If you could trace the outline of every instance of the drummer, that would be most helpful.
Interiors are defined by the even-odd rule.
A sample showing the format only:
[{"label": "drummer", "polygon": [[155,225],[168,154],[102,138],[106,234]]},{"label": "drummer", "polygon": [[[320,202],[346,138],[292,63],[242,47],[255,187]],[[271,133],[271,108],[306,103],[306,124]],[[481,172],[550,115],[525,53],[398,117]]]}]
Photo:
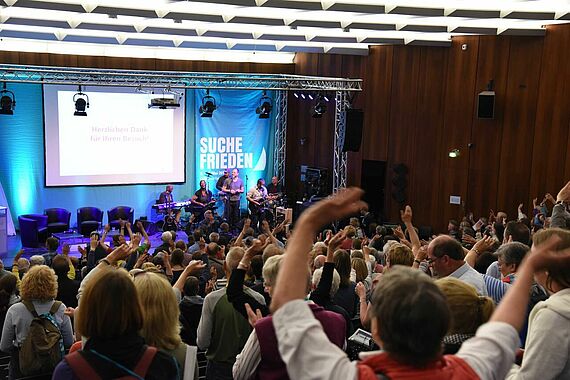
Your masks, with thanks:
[{"label": "drummer", "polygon": [[267,187],[267,191],[270,198],[274,198],[274,199],[280,196],[282,192],[282,187],[280,183],[279,185],[279,181],[278,177],[274,176],[273,175],[271,182]]}]

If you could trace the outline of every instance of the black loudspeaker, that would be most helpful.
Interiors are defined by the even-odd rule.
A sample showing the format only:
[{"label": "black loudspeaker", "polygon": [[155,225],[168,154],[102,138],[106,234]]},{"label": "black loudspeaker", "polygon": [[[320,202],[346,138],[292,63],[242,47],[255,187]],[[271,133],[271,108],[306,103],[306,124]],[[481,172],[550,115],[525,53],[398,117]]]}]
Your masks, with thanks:
[{"label": "black loudspeaker", "polygon": [[484,91],[478,94],[477,113],[477,117],[481,119],[494,119],[495,99],[495,91]]},{"label": "black loudspeaker", "polygon": [[346,126],[344,136],[341,135],[339,143],[342,147],[342,151],[345,152],[351,151],[352,152],[358,152],[360,149],[362,137],[363,124],[364,118],[364,112],[359,109],[348,109],[346,112]]},{"label": "black loudspeaker", "polygon": [[385,194],[386,172],[387,163],[384,161],[364,160],[362,161],[361,182],[361,187],[365,192],[363,199],[368,203],[369,211],[376,215],[378,220],[383,223],[384,219],[384,208]]}]

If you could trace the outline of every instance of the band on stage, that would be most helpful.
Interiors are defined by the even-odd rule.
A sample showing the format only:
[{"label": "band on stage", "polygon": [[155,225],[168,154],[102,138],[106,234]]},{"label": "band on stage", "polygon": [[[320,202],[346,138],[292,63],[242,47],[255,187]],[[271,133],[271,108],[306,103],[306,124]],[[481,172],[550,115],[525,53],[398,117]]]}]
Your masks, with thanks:
[{"label": "band on stage", "polygon": [[[217,193],[215,197],[210,189],[208,188],[208,180],[202,179],[199,184],[199,188],[190,199],[182,201],[174,201],[173,192],[173,186],[167,185],[165,191],[160,194],[159,198],[153,208],[157,209],[159,213],[164,214],[163,230],[178,230],[182,228],[181,223],[182,208],[191,214],[189,220],[188,227],[199,227],[208,231],[216,229],[221,222],[227,222],[231,229],[238,230],[241,217],[241,211],[240,207],[242,195],[246,192],[244,182],[240,177],[239,169],[227,170],[218,179],[215,186]],[[276,218],[276,207],[283,205],[283,194],[281,185],[277,177],[273,177],[270,183],[266,188],[264,179],[258,179],[256,185],[247,192],[246,196],[248,207],[248,216],[252,221],[251,225],[255,227],[264,220],[273,223]],[[219,214],[219,208],[223,208],[223,213]],[[205,174],[209,177],[213,175],[210,173]]]}]

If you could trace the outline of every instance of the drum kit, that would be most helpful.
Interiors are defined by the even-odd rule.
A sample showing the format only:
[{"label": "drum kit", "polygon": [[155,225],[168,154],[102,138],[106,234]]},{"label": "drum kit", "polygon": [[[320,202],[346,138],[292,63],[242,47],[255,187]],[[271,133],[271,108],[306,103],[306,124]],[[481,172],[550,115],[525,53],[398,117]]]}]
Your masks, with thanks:
[{"label": "drum kit", "polygon": [[258,201],[259,205],[256,205],[250,202],[248,206],[250,213],[258,218],[258,220],[266,220],[271,225],[275,223],[277,214],[277,208],[285,206],[285,199],[281,193],[276,193],[274,194],[269,194],[267,198]]}]

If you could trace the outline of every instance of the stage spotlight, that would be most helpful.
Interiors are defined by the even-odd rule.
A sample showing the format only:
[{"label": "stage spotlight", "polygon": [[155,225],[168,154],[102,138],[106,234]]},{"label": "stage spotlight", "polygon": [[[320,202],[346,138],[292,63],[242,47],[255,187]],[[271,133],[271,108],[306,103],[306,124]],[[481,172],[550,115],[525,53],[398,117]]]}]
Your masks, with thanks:
[{"label": "stage spotlight", "polygon": [[301,95],[302,99],[306,99],[306,98],[305,94],[301,93]]},{"label": "stage spotlight", "polygon": [[294,98],[299,98],[299,97],[298,93],[294,92],[293,95],[296,97]]},{"label": "stage spotlight", "polygon": [[309,99],[311,100],[315,99],[314,98],[312,94],[308,94]]},{"label": "stage spotlight", "polygon": [[82,92],[82,87],[80,84],[78,87],[78,91],[79,92],[74,95],[73,100],[75,104],[75,109],[74,116],[87,116],[86,109],[87,108],[89,108],[89,99],[87,95],[83,93]]},{"label": "stage spotlight", "polygon": [[8,90],[6,86],[7,86],[5,81],[3,85],[3,90],[0,91],[0,114],[7,115],[13,115],[13,110],[16,105],[15,97],[14,93]]},{"label": "stage spotlight", "polygon": [[206,97],[205,95],[202,99],[202,104],[199,108],[199,110],[201,117],[206,117],[211,118],[213,114],[213,113],[217,108],[215,98],[209,95],[209,91],[207,88],[206,93]]},{"label": "stage spotlight", "polygon": [[323,98],[326,102],[329,102],[329,98],[325,95]]},{"label": "stage spotlight", "polygon": [[259,114],[259,118],[261,119],[265,119],[269,118],[269,116],[272,110],[272,99],[267,96],[265,91],[263,91],[263,94],[260,100],[260,104],[256,109],[256,113]]},{"label": "stage spotlight", "polygon": [[315,118],[321,118],[326,111],[327,110],[327,106],[322,96],[320,95],[319,95],[315,104],[313,108],[312,109],[312,117]]}]

